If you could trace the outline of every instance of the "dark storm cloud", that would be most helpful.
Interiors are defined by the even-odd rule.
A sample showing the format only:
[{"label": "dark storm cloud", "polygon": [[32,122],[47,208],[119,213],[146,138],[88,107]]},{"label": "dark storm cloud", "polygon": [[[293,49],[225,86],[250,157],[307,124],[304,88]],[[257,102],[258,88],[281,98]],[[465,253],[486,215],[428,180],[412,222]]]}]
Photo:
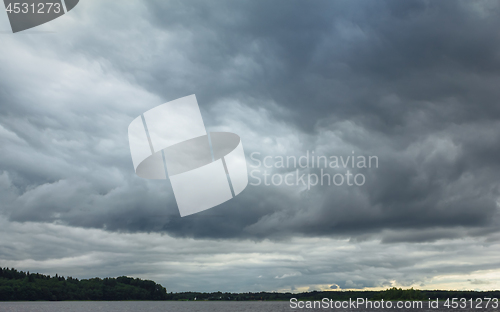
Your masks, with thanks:
[{"label": "dark storm cloud", "polygon": [[[498,57],[497,8],[486,2],[471,4],[465,2],[393,1],[374,3],[366,1],[318,1],[312,4],[298,1],[279,1],[268,3],[258,1],[245,3],[226,2],[216,7],[200,2],[177,3],[155,2],[149,4],[153,25],[167,31],[185,31],[190,49],[186,52],[193,65],[191,76],[202,90],[196,91],[209,99],[236,94],[258,98],[271,98],[279,104],[293,109],[296,125],[310,130],[325,114],[341,119],[355,119],[365,127],[390,132],[405,126],[405,119],[416,113],[439,114],[429,130],[433,131],[451,122],[467,121],[476,118],[492,118],[491,113],[498,112],[496,101],[498,93],[492,80],[500,67]],[[154,91],[165,95],[165,76],[170,77],[171,66],[167,65],[148,72],[155,78]],[[385,103],[379,100],[390,95],[400,97],[400,103]],[[448,98],[455,98],[458,103],[438,103]],[[479,108],[472,110],[470,105],[478,101],[482,102]],[[245,67],[237,67],[238,58],[247,63]],[[230,77],[223,76],[231,67],[234,71]],[[207,73],[215,81],[207,83],[207,76],[201,73]],[[128,70],[135,69],[121,63]]]},{"label": "dark storm cloud", "polygon": [[[52,36],[6,37],[7,48],[2,52],[0,99],[1,150],[3,213],[14,221],[62,222],[69,225],[128,232],[165,232],[174,236],[204,238],[284,238],[295,235],[348,237],[358,241],[379,234],[383,242],[420,242],[493,233],[498,224],[497,209],[500,146],[499,75],[499,8],[495,2],[435,1],[326,1],[220,2],[210,5],[202,1],[127,3],[119,6],[88,1],[72,11],[72,20],[53,21],[59,32]],[[363,171],[368,181],[361,187],[315,187],[309,191],[284,187],[249,186],[240,196],[211,210],[180,219],[169,183],[143,180],[134,175],[127,143],[127,127],[131,120],[151,107],[195,92],[208,129],[227,129],[240,135],[248,157],[254,151],[267,155],[302,155],[308,150],[327,155],[377,155],[380,167]]]},{"label": "dark storm cloud", "polygon": [[498,242],[487,243],[479,239],[446,240],[419,244],[395,243],[388,245],[381,245],[374,240],[353,244],[347,241],[327,238],[296,238],[283,242],[265,240],[256,244],[248,241],[200,240],[174,238],[156,233],[147,234],[143,233],[128,234],[43,223],[19,223],[0,218],[0,225],[4,231],[0,245],[3,265],[16,267],[25,270],[83,278],[127,275],[152,279],[163,284],[170,291],[253,291],[272,290],[291,291],[342,289],[372,287],[411,286],[417,285],[431,289],[446,287],[446,282],[453,282],[454,289],[491,288],[498,286],[498,281],[490,272],[498,267]]}]

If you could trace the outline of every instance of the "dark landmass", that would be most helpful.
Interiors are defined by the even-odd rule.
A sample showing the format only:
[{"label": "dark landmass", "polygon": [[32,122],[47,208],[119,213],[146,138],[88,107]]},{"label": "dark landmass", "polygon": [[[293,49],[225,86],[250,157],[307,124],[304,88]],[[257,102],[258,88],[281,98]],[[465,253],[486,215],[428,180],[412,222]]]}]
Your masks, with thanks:
[{"label": "dark landmass", "polygon": [[383,299],[384,301],[390,300],[394,301],[399,300],[434,300],[436,299],[445,300],[449,298],[463,298],[467,299],[486,298],[500,298],[500,291],[487,291],[483,292],[471,291],[426,290],[392,288],[382,291],[316,291],[300,293],[283,293],[271,292],[249,293],[224,293],[220,292],[212,293],[187,292],[181,293],[172,293],[168,294],[168,300],[199,300],[230,300],[251,301],[255,300],[278,301],[288,301],[292,298],[305,301],[321,300],[325,298],[341,301],[345,300],[361,298],[374,301]]},{"label": "dark landmass", "polygon": [[25,272],[7,268],[0,268],[0,301],[34,301],[93,300],[97,301],[102,300],[110,301],[121,300],[199,300],[250,301],[264,300],[269,301],[289,301],[292,297],[301,300],[321,300],[325,298],[336,300],[344,300],[360,298],[371,300],[419,300],[457,298],[475,299],[480,298],[500,298],[500,291],[486,291],[482,292],[470,291],[424,290],[393,288],[382,291],[316,291],[301,293],[279,293],[275,292],[241,293],[214,292],[210,293],[192,292],[170,293],[161,285],[149,280],[143,280],[124,276],[115,278],[96,278],[80,280],[72,277],[52,276]]},{"label": "dark landmass", "polygon": [[116,278],[96,278],[79,280],[71,277],[61,277],[56,274],[53,278],[49,275],[33,274],[6,268],[0,269],[0,301],[30,301],[41,300],[48,301],[71,300],[166,300],[167,296],[166,289],[152,281],[146,280],[136,279],[124,276]]}]

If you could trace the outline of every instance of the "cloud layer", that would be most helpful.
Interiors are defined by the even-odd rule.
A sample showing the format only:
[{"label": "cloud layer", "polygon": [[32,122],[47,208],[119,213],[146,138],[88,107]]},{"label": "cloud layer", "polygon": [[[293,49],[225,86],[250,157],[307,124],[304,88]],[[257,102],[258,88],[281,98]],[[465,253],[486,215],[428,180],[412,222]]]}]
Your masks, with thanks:
[{"label": "cloud layer", "polygon": [[[275,272],[273,279],[245,283],[241,291],[338,284],[341,288],[380,287],[394,281],[402,285],[425,284],[443,272],[456,275],[494,269],[497,264],[485,251],[485,263],[468,255],[470,266],[446,265],[433,258],[454,256],[459,244],[466,242],[468,252],[475,251],[473,241],[495,241],[498,229],[500,114],[499,105],[499,5],[493,1],[380,1],[328,1],[220,2],[210,5],[201,1],[131,1],[119,4],[86,0],[65,16],[23,34],[1,34],[0,63],[0,213],[7,228],[25,228],[29,236],[53,227],[67,233],[109,235],[124,242],[150,236],[180,246],[187,241],[194,247],[209,241],[216,252],[213,262],[226,263],[230,258],[220,246],[230,244],[266,254],[266,248],[279,250],[276,260],[268,257],[261,270]],[[186,218],[180,218],[169,181],[146,181],[134,175],[127,139],[127,125],[141,113],[161,103],[196,93],[208,131],[227,130],[241,135],[250,169],[252,152],[265,156],[303,156],[308,152],[320,156],[376,155],[379,167],[350,170],[367,177],[364,186],[295,186],[251,185],[236,198],[217,207]],[[23,267],[42,267],[43,253],[11,251],[4,245],[0,258]],[[320,252],[320,260],[302,258],[304,265],[281,270],[294,245],[314,243],[311,252]],[[368,270],[353,277],[354,267],[343,269],[341,258],[369,259],[374,253],[380,255],[380,263],[359,264]],[[239,287],[228,280],[208,281],[215,277],[207,274],[206,289]],[[297,168],[262,168],[254,175],[295,173]],[[99,251],[90,247],[76,258],[73,268]],[[391,262],[386,273],[383,262],[401,251],[406,254],[397,258],[403,265]],[[50,259],[70,259],[74,250],[62,250]],[[115,272],[106,259],[96,272]],[[300,174],[321,174],[321,168],[300,169]],[[8,30],[7,17],[0,14],[0,28]],[[146,263],[136,257],[124,259],[124,263]],[[191,284],[179,281],[176,289],[188,290]],[[327,169],[329,174],[345,173],[346,168]],[[337,244],[348,248],[335,259]],[[485,277],[467,277],[476,285]],[[166,272],[178,272],[180,268],[165,266]],[[426,253],[432,249],[444,248],[435,254]],[[128,266],[117,266],[126,275]],[[333,275],[321,280],[326,271]],[[183,258],[173,251],[180,264]],[[338,269],[327,265],[333,260]]]}]

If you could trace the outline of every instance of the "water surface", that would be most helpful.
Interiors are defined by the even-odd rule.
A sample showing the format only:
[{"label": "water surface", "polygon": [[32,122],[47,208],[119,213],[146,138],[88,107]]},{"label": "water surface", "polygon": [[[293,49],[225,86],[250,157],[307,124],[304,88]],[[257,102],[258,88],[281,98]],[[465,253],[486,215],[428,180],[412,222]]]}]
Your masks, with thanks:
[{"label": "water surface", "polygon": [[0,312],[101,312],[140,312],[144,311],[157,312],[259,312],[326,311],[389,311],[431,311],[435,312],[454,311],[465,311],[463,312],[478,311],[484,312],[493,311],[499,311],[500,309],[483,308],[481,309],[448,309],[444,307],[437,309],[431,309],[427,308],[427,302],[424,302],[424,308],[420,309],[357,309],[294,309],[290,308],[290,302],[257,302],[253,301],[247,302],[208,301],[188,302],[164,301],[115,301],[111,302],[101,301],[66,301],[62,302],[0,302]]}]

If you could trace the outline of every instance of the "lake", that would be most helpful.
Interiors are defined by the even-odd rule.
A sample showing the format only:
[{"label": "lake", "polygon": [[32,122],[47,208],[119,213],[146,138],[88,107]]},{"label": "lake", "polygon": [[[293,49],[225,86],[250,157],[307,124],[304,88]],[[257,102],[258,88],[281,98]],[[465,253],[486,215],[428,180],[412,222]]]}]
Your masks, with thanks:
[{"label": "lake", "polygon": [[[360,309],[292,309],[289,302],[243,302],[211,301],[187,302],[165,301],[116,301],[112,302],[92,301],[65,301],[63,302],[0,302],[0,312],[7,312],[108,312],[140,312],[144,311],[159,312],[251,312],[312,311],[418,311],[454,311],[455,309],[448,309],[443,307],[438,309],[429,309],[426,307],[422,309]],[[483,308],[478,311],[498,311],[498,309]],[[474,311],[470,309],[456,309],[462,311]]]}]

